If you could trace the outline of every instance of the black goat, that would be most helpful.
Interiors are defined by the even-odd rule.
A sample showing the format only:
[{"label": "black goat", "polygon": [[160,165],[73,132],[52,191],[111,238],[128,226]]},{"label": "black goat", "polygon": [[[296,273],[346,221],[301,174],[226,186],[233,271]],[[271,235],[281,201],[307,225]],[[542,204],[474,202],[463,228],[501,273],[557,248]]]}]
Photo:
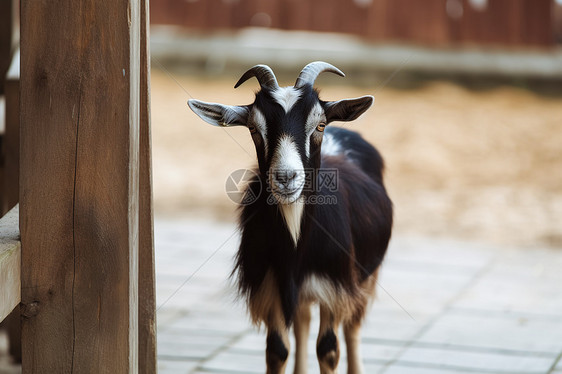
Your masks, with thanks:
[{"label": "black goat", "polygon": [[246,298],[252,322],[266,324],[268,330],[266,351],[267,373],[284,373],[289,351],[288,329],[293,323],[296,337],[296,356],[295,373],[305,374],[311,303],[318,303],[320,307],[320,329],[317,342],[317,355],[322,373],[336,373],[339,359],[338,327],[343,324],[348,356],[348,373],[362,373],[362,366],[359,351],[359,330],[369,302],[374,295],[377,272],[387,249],[392,227],[392,204],[383,185],[383,161],[378,151],[355,132],[325,126],[334,121],[353,121],[372,105],[374,98],[370,96],[331,102],[322,101],[313,87],[316,77],[325,70],[344,76],[340,70],[324,62],[313,62],[302,70],[294,87],[279,87],[274,73],[266,65],[257,65],[245,73],[235,87],[256,76],[261,86],[252,105],[233,106],[189,100],[190,108],[205,121],[216,126],[245,126],[249,129],[257,151],[258,169],[246,192],[251,197],[257,196],[252,203],[241,207],[240,226],[242,236],[235,269],[240,293]]}]

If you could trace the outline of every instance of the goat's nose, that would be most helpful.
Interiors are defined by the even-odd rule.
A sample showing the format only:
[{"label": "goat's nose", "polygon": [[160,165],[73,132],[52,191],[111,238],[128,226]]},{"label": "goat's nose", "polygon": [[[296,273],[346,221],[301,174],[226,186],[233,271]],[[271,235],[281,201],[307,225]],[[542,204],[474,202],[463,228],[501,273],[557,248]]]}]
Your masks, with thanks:
[{"label": "goat's nose", "polygon": [[284,170],[282,171],[278,171],[274,173],[275,181],[280,184],[287,186],[288,185],[296,178],[297,174],[297,172],[293,170]]}]

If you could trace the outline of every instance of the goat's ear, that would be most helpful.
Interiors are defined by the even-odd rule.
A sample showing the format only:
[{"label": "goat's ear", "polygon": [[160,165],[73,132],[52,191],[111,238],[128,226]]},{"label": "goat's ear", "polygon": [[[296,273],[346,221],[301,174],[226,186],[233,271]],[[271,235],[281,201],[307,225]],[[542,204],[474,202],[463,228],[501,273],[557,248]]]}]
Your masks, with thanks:
[{"label": "goat's ear", "polygon": [[368,109],[370,108],[374,101],[374,97],[369,95],[362,97],[329,102],[326,102],[324,106],[326,118],[328,123],[335,121],[342,121],[346,122],[355,120]]},{"label": "goat's ear", "polygon": [[208,103],[193,99],[191,99],[187,102],[193,112],[206,122],[212,125],[221,127],[236,126],[246,126],[249,112],[249,106],[232,106],[215,103]]}]

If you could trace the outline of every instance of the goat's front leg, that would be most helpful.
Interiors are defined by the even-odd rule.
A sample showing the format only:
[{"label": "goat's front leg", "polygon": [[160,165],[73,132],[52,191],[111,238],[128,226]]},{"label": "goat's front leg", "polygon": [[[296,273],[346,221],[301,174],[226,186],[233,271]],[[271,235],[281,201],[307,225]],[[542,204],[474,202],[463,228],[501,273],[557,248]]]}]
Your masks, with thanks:
[{"label": "goat's front leg", "polygon": [[306,303],[300,305],[295,316],[294,327],[294,332],[296,344],[296,350],[294,374],[307,374],[307,365],[308,351],[307,347],[308,343],[309,330],[311,317],[310,308],[310,304]]},{"label": "goat's front leg", "polygon": [[267,374],[284,374],[286,366],[290,347],[289,343],[288,330],[280,307],[274,308],[270,311],[267,323],[266,359],[267,370]]},{"label": "goat's front leg", "polygon": [[340,350],[339,352],[338,334],[339,320],[336,319],[329,309],[321,305],[320,308],[320,327],[317,342],[317,356],[321,374],[337,374],[337,368],[339,360]]}]

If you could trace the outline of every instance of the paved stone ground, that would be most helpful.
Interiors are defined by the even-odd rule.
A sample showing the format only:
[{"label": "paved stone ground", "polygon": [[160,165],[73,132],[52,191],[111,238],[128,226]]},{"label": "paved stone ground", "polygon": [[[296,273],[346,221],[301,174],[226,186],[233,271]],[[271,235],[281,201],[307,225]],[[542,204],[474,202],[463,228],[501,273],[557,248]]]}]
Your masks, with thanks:
[{"label": "paved stone ground", "polygon": [[[511,250],[444,240],[395,237],[392,242],[380,276],[377,298],[369,314],[363,330],[363,351],[366,373],[400,374],[503,373],[516,374],[521,373],[562,374],[562,255],[560,251],[538,248]],[[228,280],[239,236],[233,224],[184,220],[158,220],[155,225],[158,317],[158,362],[160,374],[247,373],[265,373],[264,347],[265,341],[264,331],[259,331],[250,325],[243,306],[233,300],[233,290]],[[310,335],[309,373],[318,373],[315,356],[315,334]],[[0,354],[0,374],[14,374],[19,372]],[[340,373],[345,373],[345,357],[341,358]],[[318,323],[317,311],[311,328],[314,332]],[[5,337],[0,335],[0,349],[6,345]],[[294,364],[292,356],[288,368]]]},{"label": "paved stone ground", "polygon": [[[479,373],[562,373],[562,255],[559,251],[540,248],[512,250],[445,240],[395,237],[380,276],[377,298],[368,316],[363,332],[363,354],[367,373],[397,374],[402,373],[422,374]],[[156,227],[158,310],[158,353],[160,373],[265,373],[264,347],[266,335],[251,326],[245,314],[244,307],[232,299],[233,292],[228,280],[238,239],[235,225],[206,222],[157,220]],[[315,334],[310,335],[309,373],[318,373],[315,356]],[[341,357],[340,372],[345,373],[345,357]],[[315,331],[318,321],[317,312],[311,329]]]}]

